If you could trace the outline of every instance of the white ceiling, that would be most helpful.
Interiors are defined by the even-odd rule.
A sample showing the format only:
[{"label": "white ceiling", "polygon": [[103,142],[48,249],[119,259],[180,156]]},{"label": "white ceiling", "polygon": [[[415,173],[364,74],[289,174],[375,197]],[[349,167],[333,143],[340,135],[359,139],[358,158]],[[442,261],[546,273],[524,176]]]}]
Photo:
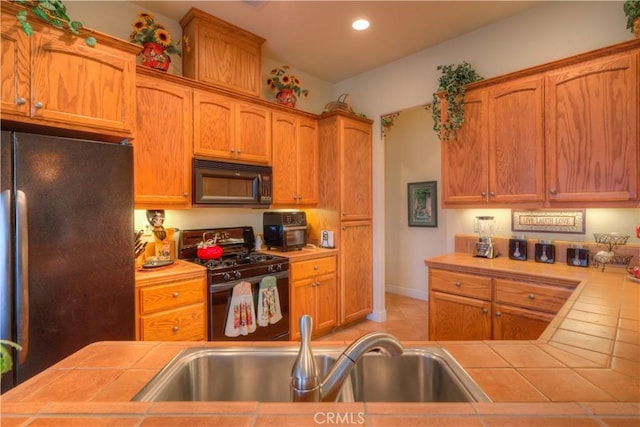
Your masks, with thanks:
[{"label": "white ceiling", "polygon": [[[140,6],[172,19],[179,21],[191,7],[195,7],[262,37],[267,40],[263,46],[263,55],[288,65],[326,81],[334,83],[394,61],[505,18],[537,5],[541,1],[318,1],[302,0],[228,1],[132,1]],[[351,30],[351,22],[358,18],[367,18],[371,23],[370,28],[362,33]]]}]

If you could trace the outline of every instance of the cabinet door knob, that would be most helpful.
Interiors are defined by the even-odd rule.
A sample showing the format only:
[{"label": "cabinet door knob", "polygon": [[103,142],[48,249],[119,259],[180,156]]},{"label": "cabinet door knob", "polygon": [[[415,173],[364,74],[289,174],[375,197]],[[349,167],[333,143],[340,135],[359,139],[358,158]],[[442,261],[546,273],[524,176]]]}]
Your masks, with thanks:
[{"label": "cabinet door knob", "polygon": [[172,296],[174,297],[172,298],[178,298],[179,296],[179,292],[173,292]]},{"label": "cabinet door knob", "polygon": [[484,190],[482,193],[481,191],[481,196],[484,197],[486,197],[487,194]]},{"label": "cabinet door knob", "polygon": [[462,283],[461,285],[461,282],[457,281],[453,283],[455,284],[454,285],[457,287],[461,287]]},{"label": "cabinet door knob", "polygon": [[183,195],[184,197],[188,197],[188,193],[186,192],[184,192]]},{"label": "cabinet door knob", "polygon": [[43,107],[43,106],[42,102],[36,102],[34,105],[35,108],[38,109],[44,108]]},{"label": "cabinet door knob", "polygon": [[178,326],[173,326],[172,328],[173,332],[178,332],[179,328]]},{"label": "cabinet door knob", "polygon": [[344,217],[348,214],[346,212],[342,212],[342,216]]},{"label": "cabinet door knob", "polygon": [[237,154],[239,155],[243,152],[241,150],[237,150]]},{"label": "cabinet door knob", "polygon": [[496,193],[495,195],[495,192],[492,191],[489,193],[490,197],[495,197]]},{"label": "cabinet door knob", "polygon": [[342,229],[344,232],[346,229],[346,227],[343,226]]},{"label": "cabinet door knob", "polygon": [[528,297],[530,300],[534,300],[535,299],[535,295],[533,294],[529,294]]},{"label": "cabinet door knob", "polygon": [[16,102],[16,105],[24,105],[26,103],[26,99],[21,97],[19,98],[17,98],[15,102]]},{"label": "cabinet door knob", "polygon": [[320,268],[316,265],[314,265],[313,269],[316,271]]},{"label": "cabinet door knob", "polygon": [[485,314],[489,313],[488,312],[488,309],[485,307],[482,308],[482,313]]},{"label": "cabinet door knob", "polygon": [[231,154],[234,154],[235,152],[234,148],[233,150],[232,148],[230,151]]},{"label": "cabinet door knob", "polygon": [[501,317],[502,315],[503,314],[499,311],[498,311],[495,313],[496,317]]},{"label": "cabinet door knob", "polygon": [[551,194],[555,195],[557,192],[556,188],[555,187],[551,187],[550,190],[550,194]]}]

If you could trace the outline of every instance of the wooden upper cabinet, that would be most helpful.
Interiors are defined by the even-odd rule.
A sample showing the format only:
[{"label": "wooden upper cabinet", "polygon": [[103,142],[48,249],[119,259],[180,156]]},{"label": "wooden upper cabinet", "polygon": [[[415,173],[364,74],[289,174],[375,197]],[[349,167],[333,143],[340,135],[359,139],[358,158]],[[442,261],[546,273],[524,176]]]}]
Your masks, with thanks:
[{"label": "wooden upper cabinet", "polygon": [[544,167],[543,76],[510,81],[499,85],[468,91],[464,104],[465,120],[455,139],[442,142],[443,172],[443,199],[446,204],[456,205],[485,204],[542,203],[544,199]]},{"label": "wooden upper cabinet", "polygon": [[240,102],[236,104],[235,129],[235,135],[236,159],[249,162],[271,164],[271,112],[265,107],[244,102]]},{"label": "wooden upper cabinet", "polygon": [[73,132],[97,134],[108,137],[121,138],[131,137],[135,125],[134,108],[135,92],[135,55],[137,50],[130,44],[97,34],[98,44],[94,47],[87,46],[82,37],[75,37],[51,26],[33,22],[34,32],[30,38],[22,34],[15,17],[16,6],[2,3],[2,121],[25,123],[69,130]]},{"label": "wooden upper cabinet", "polygon": [[372,144],[371,125],[369,124],[339,116],[339,144],[341,187],[340,191],[341,199],[341,221],[370,219],[372,215]]},{"label": "wooden upper cabinet", "polygon": [[[465,119],[462,127],[457,132],[455,140],[446,140],[441,143],[443,204],[481,204],[486,202],[488,189],[488,139],[487,116],[488,92],[481,90],[471,90],[466,93],[464,107],[464,115]],[[446,115],[446,108],[443,104],[442,111]]]},{"label": "wooden upper cabinet", "polygon": [[183,52],[183,75],[204,82],[224,87],[228,89],[256,96],[261,96],[262,46],[265,39],[193,7],[180,21],[183,28],[183,35],[189,39],[192,48],[188,51]]},{"label": "wooden upper cabinet", "polygon": [[489,138],[489,168],[488,202],[499,203],[543,202],[545,198],[544,185],[544,113],[543,109],[544,83],[542,75],[529,78],[519,79],[495,86],[489,90],[488,100]]},{"label": "wooden upper cabinet", "polygon": [[161,78],[139,74],[137,78],[137,134],[134,142],[134,191],[136,208],[187,208],[191,206],[191,186],[192,130],[192,89],[183,85],[166,81]]},{"label": "wooden upper cabinet", "polygon": [[316,120],[278,112],[273,114],[273,188],[273,205],[313,205],[318,203],[318,129]]},{"label": "wooden upper cabinet", "polygon": [[639,49],[631,52],[607,56],[549,72],[546,79],[547,191],[550,202],[577,202],[602,204],[608,202],[623,202],[638,199],[638,152],[639,148],[638,113]]},{"label": "wooden upper cabinet", "polygon": [[271,164],[271,113],[267,108],[260,106],[238,101],[229,97],[199,90],[194,90],[194,155],[226,160],[243,161],[253,163]]}]

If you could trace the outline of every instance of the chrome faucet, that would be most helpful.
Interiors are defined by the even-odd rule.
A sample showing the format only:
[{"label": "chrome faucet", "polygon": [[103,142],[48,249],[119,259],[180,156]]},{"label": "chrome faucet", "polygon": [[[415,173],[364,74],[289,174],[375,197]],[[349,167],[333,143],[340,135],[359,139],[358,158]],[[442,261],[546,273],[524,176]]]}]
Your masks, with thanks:
[{"label": "chrome faucet", "polygon": [[373,350],[377,350],[386,355],[395,357],[403,354],[403,346],[395,337],[387,333],[377,332],[368,333],[359,338],[346,348],[333,365],[323,380],[319,381],[317,366],[310,345],[312,325],[312,318],[306,314],[300,317],[300,332],[301,336],[300,349],[292,370],[292,379],[291,383],[292,401],[297,402],[306,402],[335,401],[344,381],[348,376],[358,360],[366,353]]}]

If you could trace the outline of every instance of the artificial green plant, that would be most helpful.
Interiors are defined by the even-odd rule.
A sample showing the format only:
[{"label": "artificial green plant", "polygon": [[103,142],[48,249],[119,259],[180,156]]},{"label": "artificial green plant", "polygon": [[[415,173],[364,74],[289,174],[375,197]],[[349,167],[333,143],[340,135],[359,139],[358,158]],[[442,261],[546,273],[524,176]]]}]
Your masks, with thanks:
[{"label": "artificial green plant", "polygon": [[[464,112],[463,107],[467,84],[483,79],[466,60],[462,64],[440,65],[436,68],[443,73],[439,79],[439,85],[437,90],[433,95],[432,108],[432,112],[434,123],[433,130],[437,133],[439,138],[443,140],[450,140],[455,138],[456,132],[462,125],[464,118]],[[441,99],[438,93],[443,93],[443,96],[447,103],[447,108],[446,121],[442,123],[441,108]]]}]

